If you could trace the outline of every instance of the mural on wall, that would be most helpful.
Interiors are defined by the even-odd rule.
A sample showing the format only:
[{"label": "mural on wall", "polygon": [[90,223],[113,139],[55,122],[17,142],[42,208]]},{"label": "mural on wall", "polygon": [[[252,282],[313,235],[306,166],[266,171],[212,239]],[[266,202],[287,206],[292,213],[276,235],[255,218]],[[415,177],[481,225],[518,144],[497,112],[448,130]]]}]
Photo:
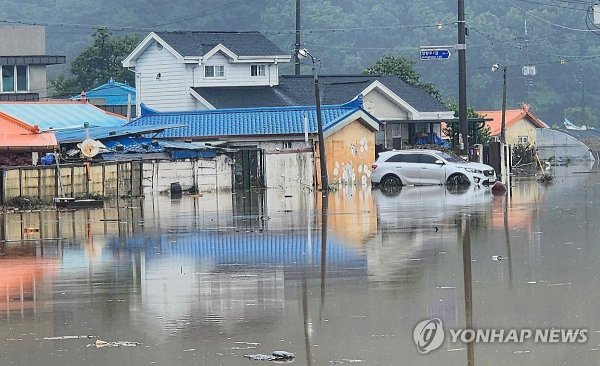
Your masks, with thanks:
[{"label": "mural on wall", "polygon": [[370,166],[373,154],[369,150],[371,148],[368,138],[362,135],[357,142],[352,143],[342,148],[346,151],[336,151],[333,172],[333,182],[345,185],[358,185],[362,188],[367,188],[370,184],[371,171]]}]

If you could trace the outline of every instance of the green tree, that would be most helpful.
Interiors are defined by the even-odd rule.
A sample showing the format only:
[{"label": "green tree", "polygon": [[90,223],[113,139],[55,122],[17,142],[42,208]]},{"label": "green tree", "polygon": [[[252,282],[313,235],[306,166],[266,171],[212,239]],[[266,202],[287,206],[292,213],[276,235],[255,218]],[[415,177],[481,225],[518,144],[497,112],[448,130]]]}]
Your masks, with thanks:
[{"label": "green tree", "polygon": [[111,78],[121,82],[125,82],[134,85],[135,81],[134,74],[123,67],[121,62],[137,45],[140,41],[139,35],[134,34],[125,36],[120,38],[114,36],[105,28],[97,28],[92,35],[92,44],[75,57],[69,66],[69,70],[73,77],[69,78],[63,74],[50,82],[55,91],[54,97],[64,97],[79,93],[83,90],[88,90],[106,82]]},{"label": "green tree", "polygon": [[[491,139],[490,130],[490,126],[485,126],[482,128],[477,130],[477,142],[484,145],[488,145]],[[454,116],[457,118],[459,117],[458,104],[454,101],[450,101],[446,103],[446,107],[454,112]],[[467,106],[467,119],[476,118],[483,118],[483,116],[477,113],[472,106]],[[445,130],[446,135],[453,137],[451,141],[458,141],[458,131],[453,131],[452,126],[448,125]],[[470,127],[468,137],[473,142],[473,131]]]},{"label": "green tree", "polygon": [[415,62],[407,59],[401,56],[389,55],[385,55],[371,67],[364,69],[363,73],[370,75],[393,75],[397,76],[405,82],[410,85],[421,87],[432,96],[441,102],[441,95],[438,89],[431,83],[422,82],[420,74],[415,70]]}]

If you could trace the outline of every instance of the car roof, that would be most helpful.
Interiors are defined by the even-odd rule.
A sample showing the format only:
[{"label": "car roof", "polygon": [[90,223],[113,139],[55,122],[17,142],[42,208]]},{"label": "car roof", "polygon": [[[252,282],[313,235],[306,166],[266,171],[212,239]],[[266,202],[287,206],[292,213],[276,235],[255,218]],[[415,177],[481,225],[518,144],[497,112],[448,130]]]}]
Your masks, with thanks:
[{"label": "car roof", "polygon": [[381,151],[380,156],[383,155],[389,155],[401,153],[401,154],[416,153],[443,153],[443,151],[434,150],[420,149],[407,149],[403,150],[393,150],[382,152]]}]

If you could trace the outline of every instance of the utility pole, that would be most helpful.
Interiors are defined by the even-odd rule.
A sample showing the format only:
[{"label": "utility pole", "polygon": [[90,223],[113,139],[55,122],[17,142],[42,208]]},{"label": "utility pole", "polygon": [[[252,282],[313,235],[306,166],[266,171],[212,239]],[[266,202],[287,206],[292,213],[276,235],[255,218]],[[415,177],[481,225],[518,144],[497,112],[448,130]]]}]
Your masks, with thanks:
[{"label": "utility pole", "polygon": [[458,0],[458,42],[456,48],[458,50],[459,72],[459,122],[463,143],[463,147],[460,154],[468,155],[468,134],[466,90],[466,36],[465,13],[465,9],[464,0]]},{"label": "utility pole", "polygon": [[[526,18],[524,22],[525,28],[525,37],[524,41],[525,57],[525,63],[528,68],[529,71],[530,69],[531,64],[530,66],[528,51],[528,41],[527,21]],[[530,72],[527,72],[529,73],[525,76],[526,94],[525,103],[529,105],[530,87],[533,83],[533,79]]]},{"label": "utility pole", "polygon": [[584,97],[585,95],[584,90],[585,92],[584,85],[584,77],[582,76],[580,76],[579,80],[581,84],[581,120],[580,124],[582,125],[586,125],[585,105],[585,101]]},{"label": "utility pole", "polygon": [[295,53],[294,51],[295,59],[295,75],[301,75],[300,62],[300,58],[298,57],[298,53],[301,47],[301,11],[300,0],[296,0],[296,20],[295,43]]}]

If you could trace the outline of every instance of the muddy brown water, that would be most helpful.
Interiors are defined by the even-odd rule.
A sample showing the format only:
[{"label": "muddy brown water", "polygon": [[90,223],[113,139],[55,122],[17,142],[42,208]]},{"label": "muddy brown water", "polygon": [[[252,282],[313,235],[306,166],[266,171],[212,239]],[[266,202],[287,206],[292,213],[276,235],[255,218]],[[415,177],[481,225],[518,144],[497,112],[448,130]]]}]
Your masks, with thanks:
[{"label": "muddy brown water", "polygon": [[[320,215],[321,201],[309,192],[272,190],[259,194],[215,194],[171,200],[163,195],[138,201],[109,202],[104,209],[63,212],[31,212],[0,215],[0,365],[240,365],[269,364],[242,357],[281,350],[295,353],[294,364],[305,365],[466,365],[553,365],[596,364],[600,353],[600,173],[589,166],[555,167],[555,183],[544,187],[530,178],[513,179],[508,197],[494,197],[488,189],[449,190],[444,187],[407,187],[395,193],[356,189],[337,192],[327,199],[328,215]],[[499,343],[450,343],[448,329],[442,347],[423,356],[417,352],[412,330],[419,321],[431,318],[440,318],[446,328],[531,328],[588,328],[588,341],[582,344]]]}]

